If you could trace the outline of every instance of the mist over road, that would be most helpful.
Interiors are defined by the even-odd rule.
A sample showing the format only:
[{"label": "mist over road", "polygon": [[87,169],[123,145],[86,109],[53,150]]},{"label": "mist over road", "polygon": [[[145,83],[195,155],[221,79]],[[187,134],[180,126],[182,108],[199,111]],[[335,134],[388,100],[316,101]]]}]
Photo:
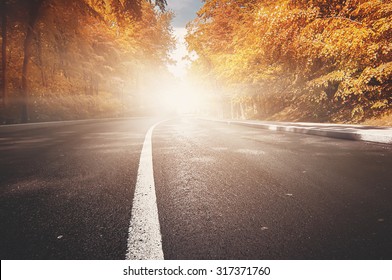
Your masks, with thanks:
[{"label": "mist over road", "polygon": [[[389,237],[392,230],[392,146],[334,139],[308,135],[270,131],[187,118],[176,118],[159,124],[151,135],[153,172],[163,254],[165,259],[392,259],[392,242]],[[0,127],[0,259],[124,259],[129,245],[129,230],[132,213],[140,157],[147,130],[160,120],[151,118],[119,119]]]}]

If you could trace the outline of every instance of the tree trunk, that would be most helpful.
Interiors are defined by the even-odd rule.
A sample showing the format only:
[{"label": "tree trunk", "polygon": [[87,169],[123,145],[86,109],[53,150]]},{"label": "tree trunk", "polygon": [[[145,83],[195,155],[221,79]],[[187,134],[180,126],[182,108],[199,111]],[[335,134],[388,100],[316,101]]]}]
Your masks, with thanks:
[{"label": "tree trunk", "polygon": [[6,1],[2,0],[0,5],[1,13],[1,22],[2,26],[1,30],[2,42],[2,67],[1,84],[2,102],[4,107],[6,106],[7,90],[7,15],[6,8],[7,10]]},{"label": "tree trunk", "polygon": [[36,40],[37,38],[38,56],[38,60],[41,73],[41,78],[43,87],[46,88],[47,88],[47,81],[46,76],[44,70],[44,66],[42,56],[42,45],[41,34],[39,31],[37,34]]},{"label": "tree trunk", "polygon": [[243,105],[243,104],[242,100],[240,103],[240,107],[241,117],[239,118],[244,119],[245,119],[245,113]]},{"label": "tree trunk", "polygon": [[22,108],[21,121],[24,123],[28,122],[29,118],[28,107],[29,97],[27,84],[28,80],[28,68],[29,64],[32,54],[32,41],[34,37],[34,31],[36,23],[38,19],[40,8],[44,0],[33,0],[28,4],[30,4],[29,9],[29,17],[26,36],[24,42],[24,55],[22,71]]},{"label": "tree trunk", "polygon": [[94,91],[93,84],[93,78],[91,73],[90,75],[89,84],[89,88],[88,92],[89,90],[89,95],[93,95]]},{"label": "tree trunk", "polygon": [[230,100],[230,113],[231,119],[234,119],[234,103],[232,97]]}]

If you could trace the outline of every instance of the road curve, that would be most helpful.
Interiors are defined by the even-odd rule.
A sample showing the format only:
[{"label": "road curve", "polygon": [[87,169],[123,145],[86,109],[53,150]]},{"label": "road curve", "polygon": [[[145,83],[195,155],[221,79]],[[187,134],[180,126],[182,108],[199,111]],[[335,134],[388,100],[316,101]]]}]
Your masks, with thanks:
[{"label": "road curve", "polygon": [[[177,118],[161,124],[154,129],[152,136],[153,172],[164,259],[392,259],[392,243],[389,236],[392,231],[392,146],[264,130],[249,127],[233,126],[188,118]],[[141,150],[146,132],[158,119],[141,118],[135,119],[112,120],[0,127],[0,259],[124,259],[127,249],[128,233]]]}]

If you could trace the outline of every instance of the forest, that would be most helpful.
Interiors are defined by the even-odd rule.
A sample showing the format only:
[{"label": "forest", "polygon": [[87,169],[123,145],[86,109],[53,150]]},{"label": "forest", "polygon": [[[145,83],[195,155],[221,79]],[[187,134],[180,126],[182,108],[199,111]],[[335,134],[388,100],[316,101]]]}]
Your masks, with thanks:
[{"label": "forest", "polygon": [[202,77],[204,86],[210,88],[214,96],[209,99],[217,105],[216,113],[224,117],[298,121],[341,122],[360,123],[368,119],[391,116],[392,100],[392,0],[279,0],[275,1],[253,0],[206,0],[203,7],[198,11],[197,18],[188,24],[187,40],[189,51],[193,52],[194,60],[191,70],[193,77]]},{"label": "forest", "polygon": [[[186,39],[191,65],[187,75],[188,87],[181,85],[181,90],[186,91],[192,88],[204,103],[198,105],[197,112],[215,117],[272,120],[359,123],[374,119],[390,118],[392,126],[392,0],[279,0],[275,1],[257,0],[205,0],[202,7],[188,24]],[[174,14],[168,8],[165,0],[0,0],[1,28],[0,111],[0,124],[41,121],[110,117],[135,116],[154,114],[164,109],[161,89],[163,81],[175,91],[176,83],[166,66],[172,62],[170,54],[175,47],[175,38],[171,24]]]},{"label": "forest", "polygon": [[155,98],[142,93],[149,93],[149,87],[154,86],[156,77],[168,75],[166,68],[169,58],[169,53],[174,44],[171,26],[172,13],[165,10],[166,0],[147,1],[141,0],[1,0],[1,40],[2,50],[0,123],[10,123],[42,121],[125,116],[141,114],[141,110]]}]

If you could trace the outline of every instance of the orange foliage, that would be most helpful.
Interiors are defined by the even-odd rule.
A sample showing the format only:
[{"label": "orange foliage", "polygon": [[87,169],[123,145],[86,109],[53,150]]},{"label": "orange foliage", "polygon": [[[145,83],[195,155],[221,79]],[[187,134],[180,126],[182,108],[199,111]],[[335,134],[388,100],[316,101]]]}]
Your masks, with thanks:
[{"label": "orange foliage", "polygon": [[189,45],[189,50],[197,53],[198,57],[193,63],[193,72],[206,76],[204,80],[215,81],[225,85],[225,92],[230,93],[229,101],[241,106],[241,117],[251,117],[268,118],[282,111],[290,111],[293,119],[324,121],[338,120],[354,122],[380,114],[392,107],[392,78],[391,73],[392,51],[392,1],[358,0],[339,0],[327,1],[323,0],[305,1],[300,0],[254,1],[207,0],[195,20],[188,25],[187,41]]},{"label": "orange foliage", "polygon": [[[9,0],[7,4],[7,18],[9,23],[7,27],[8,81],[7,86],[9,94],[6,108],[0,108],[0,123],[7,117],[19,122],[21,104],[26,104],[29,108],[29,120],[45,120],[83,117],[118,116],[137,111],[143,98],[142,83],[149,82],[141,78],[140,72],[164,71],[171,49],[175,46],[170,23],[173,14],[164,11],[166,0],[149,1],[143,0],[134,1],[102,0]],[[30,8],[33,3],[41,3],[34,26],[29,26]],[[25,96],[20,90],[23,75],[27,79],[27,92]],[[32,41],[26,43],[26,36],[32,30]],[[22,74],[23,61],[27,61],[27,72]],[[27,55],[24,47],[27,43],[31,52]],[[107,108],[99,115],[100,108]],[[163,9],[156,9],[155,4]]]}]

